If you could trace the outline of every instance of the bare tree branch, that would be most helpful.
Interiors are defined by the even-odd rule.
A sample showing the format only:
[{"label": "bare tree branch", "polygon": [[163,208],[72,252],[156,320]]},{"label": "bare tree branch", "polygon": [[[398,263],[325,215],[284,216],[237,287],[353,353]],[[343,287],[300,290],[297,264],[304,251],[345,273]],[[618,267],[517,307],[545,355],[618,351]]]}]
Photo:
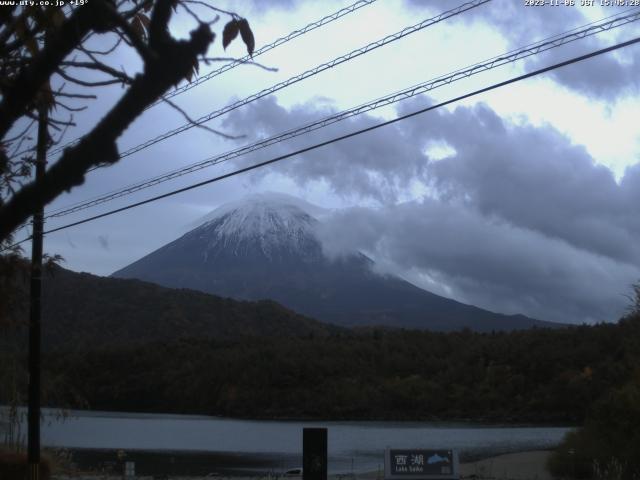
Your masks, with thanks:
[{"label": "bare tree branch", "polygon": [[[206,24],[202,24],[192,32],[189,40],[175,41],[165,29],[170,18],[171,0],[158,0],[152,15],[152,25],[155,29],[149,40],[155,55],[145,65],[144,71],[136,77],[124,95],[99,123],[79,143],[64,150],[59,160],[49,168],[41,181],[32,182],[22,188],[11,197],[8,202],[0,207],[0,239],[4,239],[31,215],[33,205],[47,204],[63,192],[84,182],[86,171],[92,167],[116,162],[119,158],[116,141],[128,126],[151,104],[165,93],[169,88],[188,76],[199,56],[204,55],[215,36]],[[88,9],[77,9],[82,12]],[[79,39],[82,35],[74,37]]]},{"label": "bare tree branch", "polygon": [[90,53],[94,55],[103,55],[105,56],[110,54],[118,48],[122,42],[122,38],[119,37],[114,43],[114,45],[108,49],[103,51],[96,50],[92,50],[85,47],[82,47],[82,51]]},{"label": "bare tree branch", "polygon": [[49,121],[50,126],[62,125],[63,126],[76,126],[76,125],[71,119],[67,121],[55,119],[50,117],[48,121]]},{"label": "bare tree branch", "polygon": [[211,25],[217,21],[219,17],[217,18],[212,22],[211,23],[207,22],[202,22],[201,20],[196,13],[191,10],[184,2],[180,2],[179,4],[196,22],[201,23],[206,23],[210,25]]},{"label": "bare tree branch", "polygon": [[4,137],[13,124],[25,111],[29,102],[34,98],[40,88],[49,78],[68,54],[79,44],[82,39],[92,28],[97,31],[104,30],[109,26],[104,24],[104,14],[107,9],[106,0],[93,0],[81,8],[76,9],[70,18],[56,31],[51,34],[46,45],[33,60],[30,66],[22,70],[11,86],[6,88],[0,106],[0,138]]},{"label": "bare tree branch", "polygon": [[144,61],[148,62],[153,60],[153,56],[152,52],[149,48],[136,33],[128,22],[115,11],[113,15],[113,20],[117,26],[121,29],[125,36],[120,35],[120,38],[130,45],[133,46]]},{"label": "bare tree branch", "polygon": [[[202,59],[208,66],[208,62],[227,62],[238,61],[238,59],[231,57],[206,57]],[[244,62],[243,61],[243,65],[250,65],[255,66],[270,72],[277,72],[280,70],[275,67],[269,67],[254,61],[249,60]]]},{"label": "bare tree branch", "polygon": [[[20,147],[21,149],[23,143],[33,139],[32,137],[25,135],[26,136],[22,137],[13,150],[14,151],[10,154],[10,158],[17,157],[23,154],[35,149],[35,147],[30,147],[29,149],[21,151],[20,153]],[[34,123],[36,122],[31,122]]]},{"label": "bare tree branch", "polygon": [[[65,127],[62,131],[57,139],[51,139],[51,146],[54,146],[59,145],[68,130],[68,127]],[[72,119],[73,119],[72,115],[71,118]]]},{"label": "bare tree branch", "polygon": [[19,133],[17,134],[13,137],[3,140],[2,144],[8,144],[18,139],[27,133],[31,127],[35,124],[35,120],[32,120],[32,121],[28,123],[27,127]]},{"label": "bare tree branch", "polygon": [[[109,165],[120,159],[116,141],[137,117],[170,89],[191,76],[201,62],[236,60],[204,56],[214,38],[210,25],[219,19],[218,11],[239,20],[239,15],[216,8],[198,0],[92,0],[81,8],[71,8],[67,10],[35,9],[24,10],[7,9],[0,12],[0,21],[16,22],[21,14],[29,26],[18,25],[19,34],[8,33],[0,22],[0,37],[7,39],[0,47],[0,243],[6,240],[16,228],[31,216],[35,206],[46,205],[62,193],[84,182],[86,174],[97,167]],[[58,148],[60,156],[46,171],[42,178],[31,180],[32,155],[15,160],[7,158],[4,139],[17,120],[34,118],[34,109],[57,109],[57,118],[50,117],[47,126],[58,133],[48,135],[48,144],[59,144],[74,121],[72,113],[87,109],[83,102],[65,101],[61,99],[83,100],[95,99],[96,95],[80,93],[85,88],[97,87],[121,83],[126,88],[120,100],[79,140]],[[132,78],[123,68],[118,69],[102,60],[123,44],[133,47],[143,61],[143,70]],[[175,40],[169,32],[169,21],[179,5],[199,23],[187,40]],[[216,135],[231,139],[241,138],[196,123],[187,112],[168,99],[163,99],[190,123]],[[15,151],[30,155],[33,150],[28,130],[21,129]],[[108,48],[104,50],[87,48],[87,41],[107,33]],[[203,21],[196,14],[201,9],[189,5],[205,6],[215,13],[214,21]],[[16,42],[16,50],[5,55],[7,42]],[[77,85],[80,92],[65,91],[68,84]],[[252,62],[246,62],[269,71],[277,70]],[[89,70],[97,72],[86,77]],[[24,32],[30,33],[25,42]],[[53,11],[55,17],[46,17]]]},{"label": "bare tree branch", "polygon": [[61,69],[57,69],[56,73],[66,80],[72,83],[83,86],[88,87],[106,86],[116,84],[120,84],[124,83],[121,79],[116,79],[101,81],[86,81],[78,79],[66,73]]},{"label": "bare tree branch", "polygon": [[182,0],[181,4],[182,3],[195,4],[203,6],[216,12],[224,14],[230,16],[235,19],[241,18],[238,14],[234,12],[228,11],[215,7],[204,2],[199,0]]},{"label": "bare tree branch", "polygon": [[78,112],[86,110],[89,107],[85,105],[81,107],[72,107],[61,102],[57,100],[56,100],[55,104],[66,110],[70,112]]},{"label": "bare tree branch", "polygon": [[94,62],[89,62],[67,61],[61,63],[62,66],[67,66],[71,67],[88,69],[100,71],[112,76],[120,80],[120,83],[124,83],[128,84],[132,83],[133,79],[124,73],[113,68],[97,60],[92,61]]},{"label": "bare tree branch", "polygon": [[152,12],[149,30],[149,47],[153,50],[158,50],[161,46],[164,43],[170,39],[168,28],[169,20],[171,16],[171,10],[175,0],[157,0],[156,5]]},{"label": "bare tree branch", "polygon": [[96,99],[97,97],[96,95],[90,94],[80,94],[64,92],[58,91],[59,92],[54,92],[54,97],[59,96],[68,98],[87,99]]},{"label": "bare tree branch", "polygon": [[122,17],[126,19],[129,19],[147,8],[152,5],[152,0],[148,0],[144,1],[127,11],[122,12]]},{"label": "bare tree branch", "polygon": [[226,139],[235,140],[241,139],[246,137],[246,135],[242,135],[236,136],[232,135],[216,130],[194,120],[186,113],[187,112],[170,100],[168,98],[162,97],[162,100],[168,104],[177,111],[190,123],[194,126],[202,129],[209,132],[220,136]]},{"label": "bare tree branch", "polygon": [[[35,152],[36,146],[35,148],[35,145],[33,146],[23,150],[16,153],[12,153],[11,156],[12,157],[18,157],[30,152]],[[27,140],[32,139],[30,136]]]}]

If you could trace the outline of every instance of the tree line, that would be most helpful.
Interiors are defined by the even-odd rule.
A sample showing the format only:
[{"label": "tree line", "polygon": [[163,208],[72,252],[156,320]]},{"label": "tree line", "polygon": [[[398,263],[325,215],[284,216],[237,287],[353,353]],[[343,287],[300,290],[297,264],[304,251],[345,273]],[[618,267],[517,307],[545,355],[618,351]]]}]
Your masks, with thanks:
[{"label": "tree line", "polygon": [[373,419],[413,419],[436,420],[469,419],[480,421],[583,424],[593,403],[630,380],[637,365],[640,337],[640,321],[637,316],[631,316],[615,324],[570,327],[566,329],[536,329],[506,333],[438,332],[370,329],[321,336],[289,337],[247,337],[230,341],[184,338],[173,341],[48,353],[45,359],[45,376],[66,387],[55,395],[56,402],[72,405],[82,399],[83,404],[93,409],[151,412],[187,413],[258,418]]}]

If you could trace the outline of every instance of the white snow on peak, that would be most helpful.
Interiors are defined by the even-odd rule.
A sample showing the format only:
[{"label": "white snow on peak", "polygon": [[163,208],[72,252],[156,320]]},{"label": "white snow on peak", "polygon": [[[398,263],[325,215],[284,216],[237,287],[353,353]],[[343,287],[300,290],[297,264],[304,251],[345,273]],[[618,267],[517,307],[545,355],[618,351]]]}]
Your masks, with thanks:
[{"label": "white snow on peak", "polygon": [[275,248],[285,248],[289,250],[303,250],[310,238],[315,238],[314,225],[327,211],[298,198],[276,192],[267,192],[248,196],[238,201],[230,202],[219,207],[203,219],[204,223],[193,232],[208,236],[209,249],[221,244],[226,248],[230,248],[238,253],[237,249],[242,247],[242,240],[257,242],[262,251],[269,257]]},{"label": "white snow on peak", "polygon": [[241,199],[223,204],[208,215],[201,221],[204,223],[219,218],[232,211],[241,210],[245,211],[250,210],[265,209],[280,210],[284,211],[289,209],[296,208],[309,215],[314,218],[318,218],[326,214],[327,210],[293,196],[277,192],[262,192],[245,196]]}]

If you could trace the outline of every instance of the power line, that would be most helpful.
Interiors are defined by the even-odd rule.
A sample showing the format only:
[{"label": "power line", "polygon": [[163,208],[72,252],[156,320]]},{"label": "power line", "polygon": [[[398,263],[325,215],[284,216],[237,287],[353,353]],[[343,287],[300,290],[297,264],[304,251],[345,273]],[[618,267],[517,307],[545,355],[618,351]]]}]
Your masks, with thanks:
[{"label": "power line", "polygon": [[[272,86],[226,106],[176,128],[126,150],[119,155],[120,159],[127,157],[157,143],[179,134],[194,127],[205,123],[228,113],[247,104],[283,89],[294,84],[360,56],[421,30],[434,25],[491,1],[492,0],[473,0],[459,6],[399,31],[320,65]],[[90,171],[99,168],[94,166]]]},{"label": "power line", "polygon": [[[497,89],[556,69],[573,64],[613,51],[635,44],[640,42],[640,36],[630,40],[555,64],[497,83],[431,106],[397,117],[393,119],[322,142],[246,167],[197,183],[113,210],[78,221],[45,231],[44,234],[49,234],[83,224],[153,202],[213,183],[275,163],[343,140],[393,124],[471,97]],[[2,251],[12,248],[31,239],[27,238],[4,248]]]},{"label": "power line", "polygon": [[608,20],[589,23],[584,28],[580,27],[564,35],[560,34],[472,65],[467,67],[363,104],[319,120],[220,155],[216,155],[196,163],[111,192],[88,200],[55,210],[46,217],[60,217],[86,209],[136,192],[182,176],[256,151],[364,113],[425,93],[439,87],[506,64],[517,61],[589,36],[640,20],[640,8],[636,12]]},{"label": "power line", "polygon": [[[165,95],[165,98],[170,98],[189,90],[204,82],[253,59],[258,56],[271,50],[295,38],[336,20],[365,6],[369,5],[378,0],[359,0],[353,4],[323,18],[307,25],[301,29],[293,31],[284,37],[279,38],[273,42],[262,47],[253,53],[252,57],[247,55],[221,67],[181,87],[177,88]],[[150,108],[162,102],[161,98],[149,107]]]},{"label": "power line", "polygon": [[[202,76],[197,78],[183,86],[175,89],[170,92],[165,94],[163,98],[171,98],[187,91],[223,73],[254,59],[258,56],[313,30],[330,23],[344,16],[354,12],[365,6],[370,5],[378,0],[359,0],[354,3],[320,19],[277,39],[253,52],[253,57],[247,55],[222,66]],[[50,154],[55,154],[70,146],[78,143],[82,136],[63,145],[51,150]],[[162,103],[162,98],[147,107],[148,109]]]}]

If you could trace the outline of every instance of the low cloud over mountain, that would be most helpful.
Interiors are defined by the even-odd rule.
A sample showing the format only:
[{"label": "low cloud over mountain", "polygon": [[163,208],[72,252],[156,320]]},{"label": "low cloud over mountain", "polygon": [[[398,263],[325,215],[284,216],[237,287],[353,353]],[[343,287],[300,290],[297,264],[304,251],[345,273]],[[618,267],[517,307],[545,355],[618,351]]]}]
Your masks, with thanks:
[{"label": "low cloud over mountain", "polygon": [[[420,289],[396,276],[376,272],[374,261],[355,250],[342,249],[337,256],[324,250],[317,233],[329,234],[318,217],[324,213],[299,200],[284,195],[262,194],[220,207],[201,226],[119,271],[113,274],[117,277],[141,279],[176,288],[190,288],[240,299],[273,299],[296,311],[320,320],[348,326],[361,325],[383,325],[395,327],[452,330],[467,327],[481,331],[504,330],[551,325],[519,315],[509,316],[494,313],[448,299]],[[355,224],[336,234],[336,238],[346,238],[362,225]]]},{"label": "low cloud over mountain", "polygon": [[[369,253],[378,263],[432,291],[489,309],[575,323],[616,320],[626,311],[631,285],[640,279],[640,247],[636,239],[640,233],[640,223],[636,206],[640,201],[640,163],[628,167],[618,181],[610,169],[596,162],[587,150],[550,125],[507,121],[485,104],[436,111],[386,128],[383,136],[361,136],[284,162],[273,170],[304,188],[322,182],[340,196],[366,199],[377,207],[351,209],[323,226],[332,249],[358,249]],[[228,122],[239,125],[251,116],[265,136],[288,124],[303,123],[320,111],[309,105],[286,109],[270,99],[231,116]],[[350,131],[374,123],[372,116],[344,122],[341,131]],[[399,114],[417,110],[430,100],[422,97],[404,103]],[[304,145],[294,141],[294,148]]]}]

